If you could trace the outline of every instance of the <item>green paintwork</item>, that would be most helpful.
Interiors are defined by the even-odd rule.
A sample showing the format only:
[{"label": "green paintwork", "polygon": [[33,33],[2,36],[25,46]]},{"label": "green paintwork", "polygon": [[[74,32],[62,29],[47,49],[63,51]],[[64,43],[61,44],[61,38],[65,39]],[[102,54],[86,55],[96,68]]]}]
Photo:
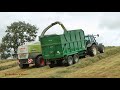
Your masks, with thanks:
[{"label": "green paintwork", "polygon": [[44,59],[48,59],[63,58],[65,56],[72,55],[78,53],[84,52],[86,49],[85,37],[84,32],[82,29],[78,29],[76,30],[72,30],[64,32],[64,34],[60,35],[46,35],[43,37],[39,37],[39,39],[41,43],[42,50],[42,54]]},{"label": "green paintwork", "polygon": [[28,45],[28,53],[37,53],[37,52],[41,53],[41,49],[40,44],[39,42],[35,43],[34,43],[30,45]]}]

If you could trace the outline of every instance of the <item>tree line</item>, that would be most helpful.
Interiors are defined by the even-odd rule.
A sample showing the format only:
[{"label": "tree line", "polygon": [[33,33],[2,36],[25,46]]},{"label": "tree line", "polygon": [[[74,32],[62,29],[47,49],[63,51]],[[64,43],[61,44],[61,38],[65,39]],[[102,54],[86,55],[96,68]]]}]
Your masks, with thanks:
[{"label": "tree line", "polygon": [[15,56],[15,58],[17,54],[17,50],[18,46],[25,44],[25,42],[29,42],[34,41],[37,35],[36,36],[38,29],[36,26],[29,23],[27,23],[24,21],[19,21],[17,22],[10,23],[12,24],[9,26],[7,26],[7,30],[5,31],[6,35],[4,37],[3,35],[2,42],[0,44],[0,51],[1,59],[6,59],[11,56],[11,52],[12,49],[13,51],[14,55],[13,53],[12,56]]}]

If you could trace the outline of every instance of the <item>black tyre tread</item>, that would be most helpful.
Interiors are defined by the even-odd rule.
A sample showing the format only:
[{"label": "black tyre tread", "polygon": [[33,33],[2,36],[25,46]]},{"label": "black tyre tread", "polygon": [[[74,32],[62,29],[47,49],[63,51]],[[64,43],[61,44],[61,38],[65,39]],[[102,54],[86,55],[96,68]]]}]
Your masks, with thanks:
[{"label": "black tyre tread", "polygon": [[40,65],[40,59],[44,57],[40,56],[38,56],[35,60],[35,66],[38,67],[42,67],[46,65],[44,64],[45,65]]},{"label": "black tyre tread", "polygon": [[[73,64],[73,58],[72,56],[68,56],[67,59],[67,66],[69,66]],[[69,63],[69,58],[71,58],[72,60],[72,64]]]},{"label": "black tyre tread", "polygon": [[[73,64],[77,63],[79,60],[79,55],[78,54],[74,54],[73,58]],[[78,61],[76,62],[74,59],[76,57],[78,57]]]},{"label": "black tyre tread", "polygon": [[50,61],[52,62],[49,64],[50,69],[51,68],[55,67],[55,66],[54,62]]},{"label": "black tyre tread", "polygon": [[89,49],[88,47],[88,54],[91,56],[95,56],[93,53],[93,49],[92,51],[93,47],[95,47],[97,51],[97,46],[93,44]]},{"label": "black tyre tread", "polygon": [[99,49],[98,49],[100,53],[104,53],[104,45],[99,45]]}]

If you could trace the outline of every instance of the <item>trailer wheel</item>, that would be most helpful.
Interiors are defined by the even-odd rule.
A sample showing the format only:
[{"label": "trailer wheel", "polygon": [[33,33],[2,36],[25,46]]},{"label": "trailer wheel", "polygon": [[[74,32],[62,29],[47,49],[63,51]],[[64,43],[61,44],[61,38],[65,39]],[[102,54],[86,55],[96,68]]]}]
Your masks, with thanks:
[{"label": "trailer wheel", "polygon": [[29,66],[29,64],[19,64],[19,67],[22,69],[30,67]]},{"label": "trailer wheel", "polygon": [[98,50],[100,53],[104,53],[105,49],[104,51],[105,48],[103,47],[105,46],[100,44]]},{"label": "trailer wheel", "polygon": [[55,67],[55,64],[52,60],[49,65],[50,69],[51,68]]},{"label": "trailer wheel", "polygon": [[62,66],[63,65],[62,60],[58,60],[56,61],[58,66]]},{"label": "trailer wheel", "polygon": [[37,67],[41,67],[45,66],[45,62],[42,56],[38,56],[35,61],[35,66]]},{"label": "trailer wheel", "polygon": [[72,56],[68,56],[67,59],[67,66],[69,66],[73,64],[73,57]]},{"label": "trailer wheel", "polygon": [[78,62],[79,60],[79,55],[77,54],[76,53],[73,57],[73,62],[74,64]]},{"label": "trailer wheel", "polygon": [[89,49],[88,52],[90,56],[94,56],[97,55],[97,49],[96,45],[92,45]]}]

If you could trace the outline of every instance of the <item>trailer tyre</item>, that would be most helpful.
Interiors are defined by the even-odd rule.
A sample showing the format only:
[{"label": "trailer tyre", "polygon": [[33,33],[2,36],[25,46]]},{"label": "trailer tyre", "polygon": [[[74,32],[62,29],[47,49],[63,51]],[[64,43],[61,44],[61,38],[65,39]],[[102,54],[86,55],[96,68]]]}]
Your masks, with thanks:
[{"label": "trailer tyre", "polygon": [[52,60],[49,65],[50,69],[51,68],[55,67],[55,64]]},{"label": "trailer tyre", "polygon": [[102,45],[100,44],[98,49],[100,53],[104,53],[105,50],[104,45]]},{"label": "trailer tyre", "polygon": [[41,67],[45,66],[45,62],[42,56],[38,56],[35,61],[35,66],[37,67]]},{"label": "trailer tyre", "polygon": [[94,56],[97,55],[97,46],[96,45],[92,45],[89,49],[88,52],[90,56]]},{"label": "trailer tyre", "polygon": [[73,64],[73,57],[72,56],[68,56],[67,59],[67,66],[69,66]]},{"label": "trailer tyre", "polygon": [[79,60],[79,55],[77,54],[76,53],[73,57],[73,62],[74,64],[78,62]]},{"label": "trailer tyre", "polygon": [[63,65],[62,60],[58,60],[56,61],[58,66],[62,66]]},{"label": "trailer tyre", "polygon": [[19,67],[22,69],[30,67],[29,66],[29,64],[19,64]]}]

